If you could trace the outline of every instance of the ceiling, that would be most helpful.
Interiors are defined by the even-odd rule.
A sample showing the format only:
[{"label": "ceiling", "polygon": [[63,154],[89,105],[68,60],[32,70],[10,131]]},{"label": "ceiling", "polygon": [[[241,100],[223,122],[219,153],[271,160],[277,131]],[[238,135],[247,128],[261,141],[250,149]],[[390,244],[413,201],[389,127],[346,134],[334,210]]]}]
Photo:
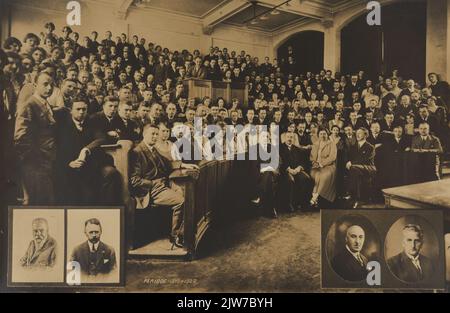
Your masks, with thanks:
[{"label": "ceiling", "polygon": [[[365,3],[368,0],[292,0],[287,3],[283,4],[287,0],[262,0],[258,1],[242,0],[127,0],[133,2],[134,7],[160,10],[186,16],[197,18],[201,20],[206,31],[212,31],[212,29],[222,23],[270,33],[276,32],[290,25],[299,23],[300,24],[311,22],[315,20],[331,20],[334,12],[335,13],[357,4]],[[266,12],[277,6],[277,14],[271,14]]]},{"label": "ceiling", "polygon": [[[249,7],[241,11],[225,20],[224,23],[226,23],[238,26],[245,26],[266,31],[274,31],[282,27],[295,21],[297,21],[308,18],[299,15],[287,12],[279,12],[275,15],[269,13],[263,14],[266,12],[271,9],[260,5],[256,5],[255,12],[253,7]],[[251,20],[254,16],[262,15],[261,17],[253,20],[252,22],[245,22]]]},{"label": "ceiling", "polygon": [[222,4],[228,2],[228,0],[150,0],[146,1],[144,0],[141,5],[149,8],[158,9],[166,11],[179,13],[185,15],[197,17],[201,17]]}]

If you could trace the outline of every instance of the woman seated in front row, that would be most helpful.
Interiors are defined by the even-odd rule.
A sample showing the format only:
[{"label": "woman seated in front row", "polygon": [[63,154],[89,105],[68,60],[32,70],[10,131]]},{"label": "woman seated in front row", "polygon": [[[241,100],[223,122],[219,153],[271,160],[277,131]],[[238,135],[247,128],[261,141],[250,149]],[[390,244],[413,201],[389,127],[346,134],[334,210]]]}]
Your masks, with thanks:
[{"label": "woman seated in front row", "polygon": [[310,202],[313,207],[318,207],[319,196],[330,202],[334,202],[336,197],[336,189],[335,185],[336,175],[336,167],[337,149],[334,141],[330,140],[328,132],[326,129],[320,129],[318,133],[318,141],[313,146],[310,157],[312,163],[311,176],[314,181],[314,185],[312,197]]}]

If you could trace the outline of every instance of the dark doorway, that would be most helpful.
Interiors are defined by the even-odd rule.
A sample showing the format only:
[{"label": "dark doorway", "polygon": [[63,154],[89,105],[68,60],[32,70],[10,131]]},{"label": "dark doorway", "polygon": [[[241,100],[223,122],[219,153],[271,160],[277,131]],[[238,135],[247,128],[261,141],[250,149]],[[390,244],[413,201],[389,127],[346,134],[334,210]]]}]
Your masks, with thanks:
[{"label": "dark doorway", "polygon": [[342,29],[341,34],[341,69],[344,74],[354,73],[360,70],[364,70],[368,76],[374,79],[379,72],[390,76],[393,69],[398,69],[400,77],[407,78],[412,78],[419,82],[423,82],[425,77],[426,63],[426,2],[417,2],[415,3],[399,3],[381,7],[381,26],[369,26],[366,21],[366,13],[355,19]]},{"label": "dark doorway", "polygon": [[314,31],[304,31],[293,36],[278,48],[277,53],[280,64],[286,64],[288,55],[288,48],[290,45],[293,49],[293,54],[296,65],[295,67],[298,74],[310,71],[316,73],[323,69],[324,59],[324,35],[322,32]]}]

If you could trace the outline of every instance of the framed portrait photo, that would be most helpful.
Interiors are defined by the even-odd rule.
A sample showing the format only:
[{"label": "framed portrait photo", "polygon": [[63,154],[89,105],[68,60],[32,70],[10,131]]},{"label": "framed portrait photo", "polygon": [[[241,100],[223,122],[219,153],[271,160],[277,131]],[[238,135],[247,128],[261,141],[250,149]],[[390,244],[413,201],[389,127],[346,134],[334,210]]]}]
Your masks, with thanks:
[{"label": "framed portrait photo", "polygon": [[65,253],[65,213],[64,209],[54,208],[22,208],[20,207],[14,208],[9,207],[9,240],[8,285],[23,286],[58,285],[64,283]]},{"label": "framed portrait photo", "polygon": [[68,288],[74,289],[87,287],[91,288],[100,287],[119,287],[124,285],[125,250],[123,208],[119,207],[10,207],[9,211],[8,266],[8,287],[41,288]]},{"label": "framed portrait photo", "polygon": [[124,270],[124,251],[122,231],[122,226],[121,209],[101,208],[91,209],[77,208],[77,209],[67,209],[67,267],[68,271],[67,280],[72,280],[79,281],[80,285],[119,285],[123,284]]},{"label": "framed portrait photo", "polygon": [[321,214],[322,234],[322,274],[321,279],[323,288],[335,288],[364,289],[369,288],[392,289],[443,290],[445,286],[445,258],[448,246],[444,244],[443,221],[443,212],[439,210],[364,209],[356,211],[352,210],[322,210]]}]

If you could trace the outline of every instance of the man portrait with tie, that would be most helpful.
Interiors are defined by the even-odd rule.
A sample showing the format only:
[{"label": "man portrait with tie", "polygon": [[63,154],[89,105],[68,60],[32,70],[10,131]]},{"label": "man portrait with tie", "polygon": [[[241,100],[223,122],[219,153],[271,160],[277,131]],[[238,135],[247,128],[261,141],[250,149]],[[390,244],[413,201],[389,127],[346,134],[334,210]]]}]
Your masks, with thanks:
[{"label": "man portrait with tie", "polygon": [[56,260],[56,253],[57,245],[56,240],[49,235],[49,226],[47,220],[43,218],[37,218],[32,221],[32,230],[33,240],[29,244],[27,250],[25,254],[20,260],[21,266],[27,268],[43,268],[54,267]]},{"label": "man portrait with tie", "polygon": [[397,278],[403,281],[411,283],[417,282],[429,279],[433,275],[435,267],[431,259],[422,254],[421,253],[424,243],[424,236],[421,225],[415,224],[408,224],[403,227],[402,234],[402,245],[403,251],[387,260],[387,263],[390,270]]},{"label": "man portrait with tie", "polygon": [[345,245],[334,257],[331,262],[331,266],[336,273],[344,279],[348,281],[362,281],[366,279],[368,272],[366,267],[368,262],[367,257],[362,252],[366,236],[363,228],[359,225],[354,224],[348,227],[345,233]]},{"label": "man portrait with tie", "polygon": [[79,263],[82,274],[91,276],[104,275],[109,274],[117,267],[115,251],[113,247],[101,241],[102,231],[102,226],[100,221],[96,218],[91,218],[85,222],[85,227],[84,232],[88,240],[75,247],[71,255],[70,261],[74,261]]}]

